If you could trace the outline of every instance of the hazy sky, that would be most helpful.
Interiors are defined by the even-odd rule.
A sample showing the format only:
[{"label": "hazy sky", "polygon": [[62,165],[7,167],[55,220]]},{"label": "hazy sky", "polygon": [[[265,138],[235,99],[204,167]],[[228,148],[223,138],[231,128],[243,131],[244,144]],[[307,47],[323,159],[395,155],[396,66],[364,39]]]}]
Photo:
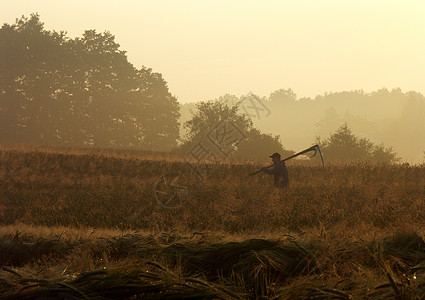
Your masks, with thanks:
[{"label": "hazy sky", "polygon": [[136,67],[146,66],[163,75],[172,93],[182,102],[187,102],[211,99],[229,93],[239,96],[251,91],[265,97],[278,88],[292,88],[299,97],[314,96],[325,92],[362,89],[367,92],[383,87],[392,88],[401,87],[403,91],[414,90],[425,94],[425,0],[310,0],[273,1],[189,0],[163,0],[149,1],[111,0],[93,1],[87,0],[59,1],[37,0],[0,0],[0,23],[12,23],[20,16],[38,12],[47,29],[66,30],[70,37],[81,36],[84,30],[95,29],[99,32],[110,31]]}]

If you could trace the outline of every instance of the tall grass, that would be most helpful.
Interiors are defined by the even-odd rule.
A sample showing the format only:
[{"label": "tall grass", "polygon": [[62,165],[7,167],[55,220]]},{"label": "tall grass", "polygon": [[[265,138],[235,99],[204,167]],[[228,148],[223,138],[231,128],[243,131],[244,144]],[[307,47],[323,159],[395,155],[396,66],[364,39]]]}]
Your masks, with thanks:
[{"label": "tall grass", "polygon": [[[297,232],[319,228],[325,230],[335,227],[358,228],[370,227],[384,230],[406,226],[421,228],[425,225],[424,205],[425,193],[425,166],[410,167],[398,165],[339,165],[327,167],[324,171],[318,166],[289,165],[291,187],[285,190],[279,190],[272,186],[272,178],[262,174],[250,177],[249,173],[259,168],[259,164],[220,164],[211,166],[210,174],[202,181],[198,180],[189,164],[181,161],[148,159],[143,156],[127,158],[90,154],[68,154],[47,152],[1,151],[0,180],[0,222],[4,225],[20,222],[33,225],[109,228],[162,231],[176,229],[186,231],[210,230],[231,233],[288,231]],[[181,184],[190,187],[186,204],[176,209],[168,209],[159,205],[155,197],[155,184],[168,172],[181,173]]]},{"label": "tall grass", "polygon": [[[0,157],[0,299],[65,298],[152,298],[240,298],[323,299],[376,298],[417,299],[425,294],[425,279],[423,275],[425,256],[424,227],[425,167],[401,165],[332,165],[325,168],[298,162],[288,163],[291,185],[285,190],[276,189],[268,175],[247,176],[262,165],[255,162],[233,163],[228,162],[210,166],[206,179],[201,181],[194,175],[192,166],[181,157],[165,154],[113,152],[92,152],[85,150],[56,150],[1,149]],[[179,208],[164,208],[155,199],[155,185],[165,173],[182,173],[178,183],[189,187],[187,201]]]}]

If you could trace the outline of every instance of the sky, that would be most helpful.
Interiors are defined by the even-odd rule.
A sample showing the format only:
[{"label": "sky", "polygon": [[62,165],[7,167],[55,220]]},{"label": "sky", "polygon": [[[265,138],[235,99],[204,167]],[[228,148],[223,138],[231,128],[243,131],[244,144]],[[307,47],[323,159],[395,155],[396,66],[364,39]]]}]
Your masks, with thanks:
[{"label": "sky", "polygon": [[11,24],[19,17],[38,13],[47,30],[66,31],[71,38],[81,36],[85,30],[94,29],[99,32],[110,31],[127,54],[129,60],[137,69],[146,66],[163,75],[171,92],[182,103],[213,99],[228,93],[240,96],[251,92],[261,96],[268,96],[277,89],[290,88],[300,97],[311,97],[328,92],[355,90],[373,91],[382,88],[390,89],[400,87],[404,92],[412,90],[425,94],[425,0],[309,0],[274,1],[270,0],[255,1],[245,0],[158,0],[154,1],[132,0],[75,0],[71,1],[29,0],[0,0],[0,22]]}]

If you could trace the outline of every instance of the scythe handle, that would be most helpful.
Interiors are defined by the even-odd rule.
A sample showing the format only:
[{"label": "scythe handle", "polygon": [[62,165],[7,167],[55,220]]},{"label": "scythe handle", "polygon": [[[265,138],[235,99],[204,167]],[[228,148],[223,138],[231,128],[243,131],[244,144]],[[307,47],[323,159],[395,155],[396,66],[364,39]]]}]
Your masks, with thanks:
[{"label": "scythe handle", "polygon": [[315,150],[318,145],[315,145],[311,147],[295,154],[282,160],[282,161],[286,161],[295,157],[306,153],[311,151]]},{"label": "scythe handle", "polygon": [[[324,163],[323,158],[319,147],[317,144],[309,148],[297,153],[282,160],[280,161],[286,161],[295,157],[306,153],[315,150],[317,147],[319,150],[319,151],[321,158],[323,166],[324,168]],[[249,175],[250,176],[254,175],[261,172],[263,170],[259,170]],[[275,165],[271,165],[266,167],[267,168],[269,168]]]}]

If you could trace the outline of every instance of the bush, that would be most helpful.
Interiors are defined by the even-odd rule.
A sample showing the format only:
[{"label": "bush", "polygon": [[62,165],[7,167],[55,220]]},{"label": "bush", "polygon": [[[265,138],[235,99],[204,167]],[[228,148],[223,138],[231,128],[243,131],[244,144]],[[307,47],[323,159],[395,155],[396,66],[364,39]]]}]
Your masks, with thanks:
[{"label": "bush", "polygon": [[329,138],[322,142],[318,138],[318,143],[320,144],[324,156],[326,156],[327,161],[350,162],[356,162],[361,161],[365,162],[386,163],[395,163],[401,159],[397,157],[397,153],[393,152],[391,147],[387,148],[382,144],[376,145],[367,139],[358,137],[354,135],[346,123],[345,123],[332,134]]}]

